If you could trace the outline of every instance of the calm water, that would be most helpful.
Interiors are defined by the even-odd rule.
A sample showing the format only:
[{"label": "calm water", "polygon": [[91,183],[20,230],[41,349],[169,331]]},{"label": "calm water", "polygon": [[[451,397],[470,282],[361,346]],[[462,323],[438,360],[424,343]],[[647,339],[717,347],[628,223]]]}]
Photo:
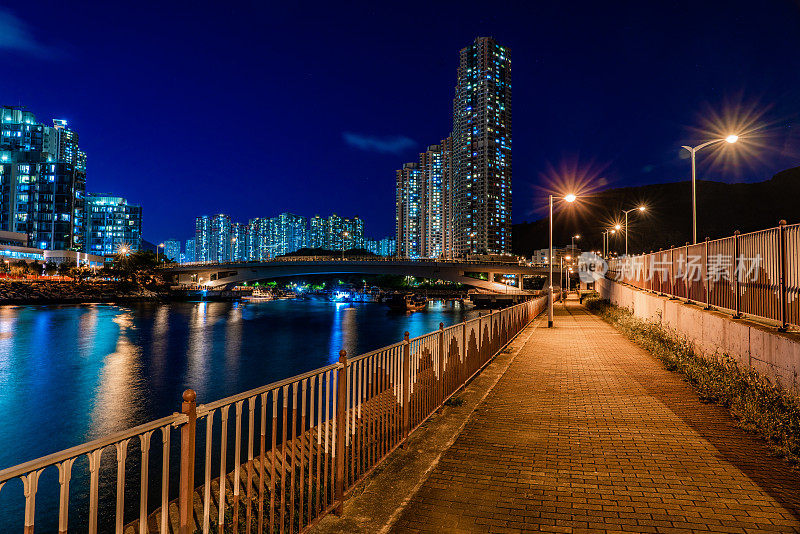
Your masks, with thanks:
[{"label": "calm water", "polygon": [[[144,303],[132,305],[0,306],[0,445],[0,470],[179,410],[182,390],[195,388],[199,403],[214,400],[337,361],[341,347],[353,356],[400,340],[407,329],[413,336],[464,320],[469,312],[441,303],[431,303],[428,313],[394,314],[381,304],[336,304],[321,300],[292,301],[286,300],[257,303]],[[0,515],[9,510],[19,498],[21,484],[9,482],[0,494]],[[37,527],[45,513],[37,503]],[[57,483],[43,477],[39,488]],[[0,532],[5,532],[6,521],[0,517]]]}]

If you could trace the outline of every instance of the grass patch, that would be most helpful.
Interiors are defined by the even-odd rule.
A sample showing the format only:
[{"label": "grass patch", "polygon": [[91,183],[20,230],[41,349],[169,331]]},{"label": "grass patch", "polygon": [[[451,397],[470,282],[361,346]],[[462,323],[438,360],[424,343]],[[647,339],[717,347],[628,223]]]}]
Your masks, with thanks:
[{"label": "grass patch", "polygon": [[777,456],[782,457],[795,469],[800,468],[800,400],[756,371],[745,368],[728,355],[716,355],[712,357],[702,357],[695,352],[692,343],[656,323],[637,318],[629,311],[594,295],[584,299],[588,309],[612,325],[632,341],[660,359],[668,370],[680,373],[696,390],[702,402],[716,403],[728,409],[740,427],[759,434],[769,443]]}]

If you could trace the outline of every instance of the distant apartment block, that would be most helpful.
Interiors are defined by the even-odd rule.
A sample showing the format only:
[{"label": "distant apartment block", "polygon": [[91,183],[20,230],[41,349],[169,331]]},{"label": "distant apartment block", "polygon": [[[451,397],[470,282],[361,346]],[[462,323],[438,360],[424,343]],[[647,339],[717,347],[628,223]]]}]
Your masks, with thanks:
[{"label": "distant apartment block", "polygon": [[125,198],[109,195],[90,193],[86,196],[85,242],[87,251],[92,254],[101,255],[109,255],[117,253],[123,247],[133,251],[139,250],[141,246],[142,210],[141,206],[128,203]]}]

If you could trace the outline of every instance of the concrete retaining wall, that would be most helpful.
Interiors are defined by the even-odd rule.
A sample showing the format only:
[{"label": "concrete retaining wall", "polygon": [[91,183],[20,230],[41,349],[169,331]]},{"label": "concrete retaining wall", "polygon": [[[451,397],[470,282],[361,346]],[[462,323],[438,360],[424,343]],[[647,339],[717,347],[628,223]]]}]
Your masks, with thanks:
[{"label": "concrete retaining wall", "polygon": [[698,352],[705,355],[726,354],[738,360],[743,366],[751,368],[795,393],[800,393],[800,334],[779,332],[776,328],[741,319],[732,319],[730,314],[704,309],[700,306],[662,297],[603,278],[596,283],[596,287],[601,296],[622,307],[629,308],[638,318],[654,321],[692,342]]}]

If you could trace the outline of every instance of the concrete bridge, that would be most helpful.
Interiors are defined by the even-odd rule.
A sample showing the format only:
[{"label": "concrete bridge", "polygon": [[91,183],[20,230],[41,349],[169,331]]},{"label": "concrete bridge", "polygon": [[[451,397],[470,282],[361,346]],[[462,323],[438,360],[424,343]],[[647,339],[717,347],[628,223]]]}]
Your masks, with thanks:
[{"label": "concrete bridge", "polygon": [[211,289],[229,289],[246,282],[253,282],[265,279],[311,275],[363,274],[368,275],[400,275],[460,283],[493,293],[530,293],[523,289],[523,279],[527,277],[547,275],[547,267],[515,263],[476,261],[447,261],[396,259],[333,259],[329,257],[304,257],[300,258],[283,258],[279,260],[262,262],[196,263],[165,267],[165,271],[173,275],[175,284],[189,286],[201,286]]}]

